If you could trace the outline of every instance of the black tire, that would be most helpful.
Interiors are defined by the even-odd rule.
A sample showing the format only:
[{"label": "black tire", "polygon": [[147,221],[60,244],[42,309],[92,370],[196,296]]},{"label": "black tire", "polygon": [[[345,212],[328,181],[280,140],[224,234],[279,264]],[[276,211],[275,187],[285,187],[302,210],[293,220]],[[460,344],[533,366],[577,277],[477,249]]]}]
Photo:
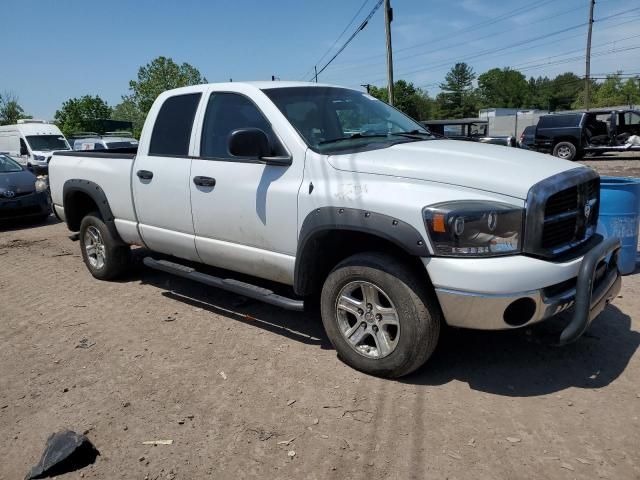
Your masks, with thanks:
[{"label": "black tire", "polygon": [[[379,253],[361,253],[348,258],[337,265],[329,274],[323,286],[321,296],[321,306],[322,320],[328,336],[339,356],[345,363],[356,369],[368,374],[390,378],[397,378],[412,372],[424,364],[436,348],[441,328],[441,314],[433,292],[410,268],[391,256]],[[395,309],[399,326],[396,346],[389,354],[380,358],[372,358],[356,350],[341,331],[337,305],[342,291],[354,282],[366,282],[381,290]],[[354,314],[341,314],[354,321],[354,324],[364,325],[363,317],[359,318]],[[378,328],[368,323],[362,330]]]},{"label": "black tire", "polygon": [[553,151],[553,155],[559,158],[566,160],[572,161],[576,160],[578,156],[578,152],[576,146],[572,143],[567,141],[563,141],[555,144]]},{"label": "black tire", "polygon": [[[80,226],[79,241],[84,262],[91,274],[96,278],[102,280],[109,280],[114,279],[126,272],[130,263],[131,254],[129,246],[123,245],[112,236],[109,230],[97,212],[92,212],[83,218]],[[104,248],[103,262],[92,262],[86,248],[89,240],[87,232],[91,230],[94,234],[96,228]]]}]

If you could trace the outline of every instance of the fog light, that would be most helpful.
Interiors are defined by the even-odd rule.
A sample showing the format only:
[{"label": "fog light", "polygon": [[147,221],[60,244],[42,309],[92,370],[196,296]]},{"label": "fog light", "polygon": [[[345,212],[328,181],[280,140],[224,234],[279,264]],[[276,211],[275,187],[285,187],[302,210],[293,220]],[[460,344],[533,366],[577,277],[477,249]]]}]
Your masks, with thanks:
[{"label": "fog light", "polygon": [[530,298],[521,298],[514,301],[506,308],[503,317],[506,324],[513,326],[522,326],[532,319],[536,310],[536,302]]}]

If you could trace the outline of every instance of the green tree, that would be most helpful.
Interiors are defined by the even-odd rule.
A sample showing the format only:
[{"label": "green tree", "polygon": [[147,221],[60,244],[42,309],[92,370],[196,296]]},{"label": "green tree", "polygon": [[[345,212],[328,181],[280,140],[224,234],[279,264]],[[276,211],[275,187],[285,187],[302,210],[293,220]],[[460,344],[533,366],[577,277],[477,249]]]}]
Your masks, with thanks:
[{"label": "green tree", "polygon": [[522,108],[526,105],[527,101],[529,85],[524,75],[516,70],[494,68],[478,76],[478,94],[482,107]]},{"label": "green tree", "polygon": [[566,72],[555,77],[549,84],[549,92],[548,97],[550,110],[566,110],[570,109],[584,87],[584,79],[571,72]]},{"label": "green tree", "polygon": [[15,124],[20,119],[27,118],[31,118],[31,116],[25,114],[23,109],[18,101],[18,97],[11,92],[6,92],[0,96],[0,125],[8,125]]},{"label": "green tree", "polygon": [[540,109],[549,109],[550,104],[549,100],[552,92],[551,89],[551,80],[547,77],[542,77],[540,76],[536,78],[530,77],[527,83],[527,92],[525,102],[526,107]]},{"label": "green tree", "polygon": [[608,75],[604,81],[597,87],[591,96],[591,104],[595,107],[604,107],[640,103],[640,78],[630,78],[623,82],[620,72],[612,75]]},{"label": "green tree", "polygon": [[473,82],[476,77],[475,73],[471,67],[465,63],[456,63],[447,74],[444,82],[440,84],[441,93],[436,97],[436,101],[440,116],[451,118],[461,118],[475,116],[477,113],[477,99],[473,87]]},{"label": "green tree", "polygon": [[132,80],[128,83],[132,94],[122,100],[129,100],[133,102],[141,113],[146,116],[157,96],[167,90],[180,87],[199,84],[208,82],[202,75],[199,70],[187,63],[179,65],[174,62],[171,58],[161,56],[156,58],[146,65],[139,68],[137,76],[137,80]]},{"label": "green tree", "polygon": [[85,95],[79,98],[72,98],[64,102],[61,108],[55,112],[54,118],[56,123],[65,135],[70,135],[77,131],[88,130],[94,130],[97,128],[92,125],[92,121],[102,119],[110,119],[112,110],[105,101],[98,96]]},{"label": "green tree", "polygon": [[139,138],[145,120],[145,116],[138,108],[136,104],[129,96],[125,96],[120,104],[116,105],[113,109],[111,116],[111,119],[132,122],[133,126],[133,132],[134,137]]},{"label": "green tree", "polygon": [[[430,119],[432,113],[432,100],[424,90],[416,87],[413,83],[403,80],[399,80],[394,83],[394,106],[404,113],[418,121]],[[379,87],[372,86],[370,90],[371,95],[385,102],[388,102],[388,89],[386,87]]]},{"label": "green tree", "polygon": [[624,84],[622,88],[622,96],[625,98],[623,104],[628,105],[636,105],[640,104],[640,76],[636,76],[635,78],[628,78]]}]

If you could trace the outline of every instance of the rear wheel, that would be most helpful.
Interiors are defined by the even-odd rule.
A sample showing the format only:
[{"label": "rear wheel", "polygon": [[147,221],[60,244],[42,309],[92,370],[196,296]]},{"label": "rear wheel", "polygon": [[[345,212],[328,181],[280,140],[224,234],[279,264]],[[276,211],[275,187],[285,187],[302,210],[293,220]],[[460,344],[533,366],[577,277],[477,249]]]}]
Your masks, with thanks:
[{"label": "rear wheel", "polygon": [[433,296],[414,272],[391,256],[377,253],[366,253],[352,256],[336,266],[326,279],[321,296],[321,309],[323,323],[328,336],[343,361],[354,368],[369,374],[393,378],[409,374],[426,362],[435,349],[440,331],[440,313]]},{"label": "rear wheel", "polygon": [[99,214],[94,212],[84,217],[81,223],[80,230],[80,236],[81,251],[85,264],[93,276],[101,280],[108,280],[113,279],[121,275],[127,270],[130,259],[130,248],[125,245],[121,245],[111,234],[109,230],[100,217]]},{"label": "rear wheel", "polygon": [[557,157],[562,159],[571,161],[577,159],[577,149],[575,145],[570,142],[560,142],[554,147],[553,151],[553,155]]}]

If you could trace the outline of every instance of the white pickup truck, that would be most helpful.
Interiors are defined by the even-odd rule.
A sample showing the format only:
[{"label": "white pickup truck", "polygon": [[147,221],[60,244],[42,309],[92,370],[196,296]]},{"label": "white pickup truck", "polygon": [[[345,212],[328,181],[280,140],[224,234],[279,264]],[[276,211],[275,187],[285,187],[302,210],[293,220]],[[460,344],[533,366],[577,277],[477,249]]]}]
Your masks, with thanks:
[{"label": "white pickup truck", "polygon": [[[450,326],[479,329],[507,329],[527,326],[570,309],[572,317],[558,341],[565,344],[578,338],[621,288],[617,264],[619,241],[596,235],[599,201],[599,176],[589,168],[541,154],[496,146],[434,138],[422,125],[363,92],[328,85],[287,82],[232,83],[192,86],[168,91],[158,96],[146,120],[136,155],[87,152],[56,152],[50,164],[50,185],[56,213],[79,238],[85,264],[96,279],[111,279],[127,270],[131,245],[145,246],[150,252],[144,261],[147,266],[293,310],[302,310],[306,299],[318,293],[323,322],[329,338],[345,363],[365,372],[386,377],[404,376],[421,366],[435,350],[443,321]],[[180,260],[210,265],[257,279],[253,283],[208,275]],[[265,287],[261,279],[284,284],[279,294]]]}]

